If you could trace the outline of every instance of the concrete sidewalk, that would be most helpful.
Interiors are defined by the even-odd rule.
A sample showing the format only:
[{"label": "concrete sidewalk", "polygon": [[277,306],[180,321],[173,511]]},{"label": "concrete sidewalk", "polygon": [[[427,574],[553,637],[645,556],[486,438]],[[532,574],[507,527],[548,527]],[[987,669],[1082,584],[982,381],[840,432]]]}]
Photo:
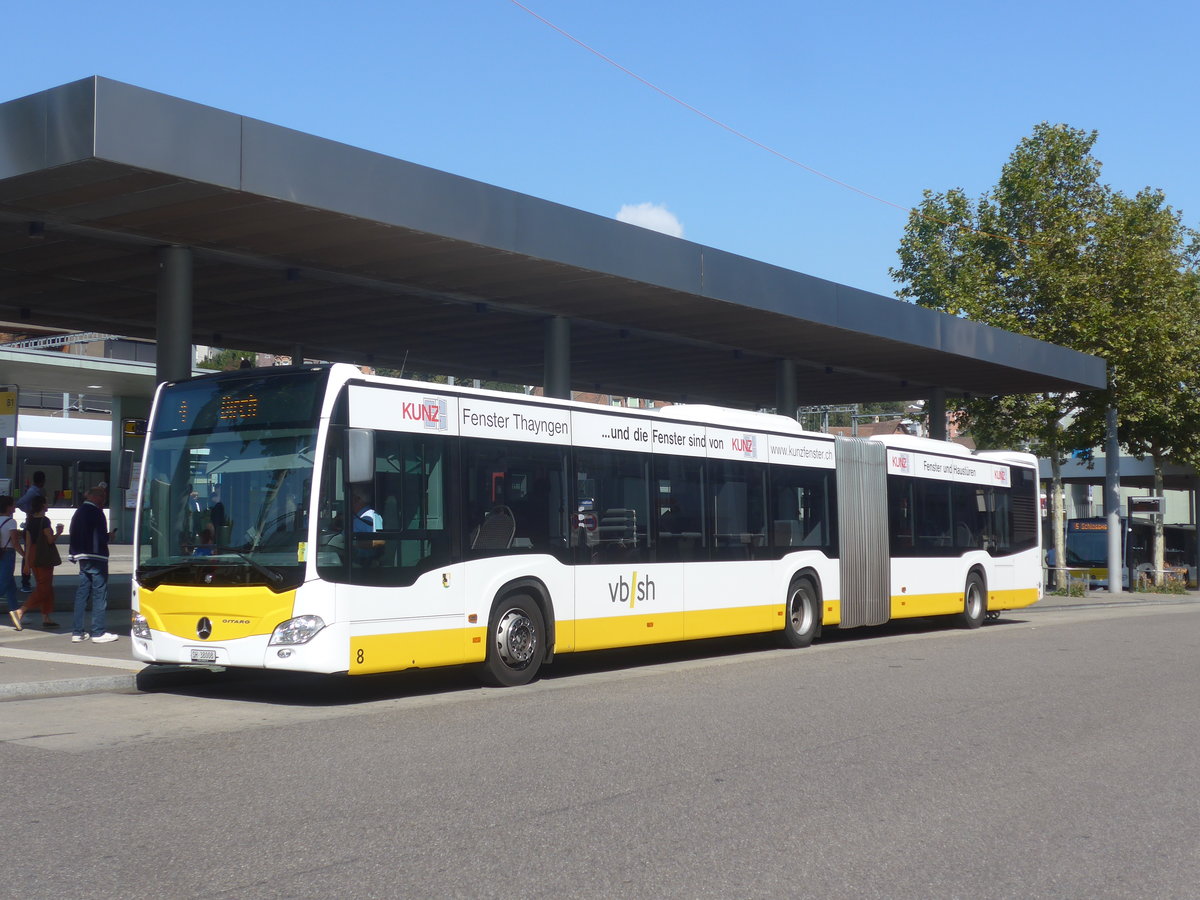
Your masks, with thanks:
[{"label": "concrete sidewalk", "polygon": [[[132,549],[131,545],[113,545],[110,549],[110,569],[107,623],[108,630],[121,636],[113,643],[95,645],[90,641],[72,643],[70,639],[75,594],[79,581],[77,565],[65,560],[54,572],[54,619],[61,627],[44,630],[41,613],[26,613],[22,632],[13,628],[6,612],[0,613],[0,700],[131,689],[136,688],[137,676],[147,666],[131,659],[129,638],[131,597]],[[18,593],[19,602],[24,602],[30,594]]]},{"label": "concrete sidewalk", "polygon": [[[131,659],[129,597],[130,571],[110,576],[110,593],[123,582],[124,607],[109,603],[108,630],[119,635],[118,641],[97,645],[90,641],[71,643],[70,624],[74,593],[78,578],[75,567],[66,562],[56,577],[56,618],[64,627],[48,630],[41,628],[41,615],[28,614],[25,628],[19,633],[9,624],[7,614],[0,613],[0,701],[101,692],[134,691],[173,679],[184,679],[207,670],[175,666],[147,666]],[[1200,592],[1165,594],[1124,593],[1118,596],[1098,591],[1079,597],[1047,596],[1035,606],[1008,614],[1013,616],[1036,615],[1039,611],[1069,608],[1087,608],[1200,603]],[[122,567],[120,560],[113,560],[114,571]],[[123,567],[129,569],[128,554]]]}]

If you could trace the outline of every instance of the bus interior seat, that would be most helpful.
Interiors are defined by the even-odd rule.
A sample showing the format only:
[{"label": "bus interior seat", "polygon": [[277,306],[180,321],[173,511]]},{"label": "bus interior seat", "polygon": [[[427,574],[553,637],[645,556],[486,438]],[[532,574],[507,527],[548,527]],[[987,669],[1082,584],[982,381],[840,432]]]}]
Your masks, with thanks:
[{"label": "bus interior seat", "polygon": [[472,537],[471,548],[489,550],[511,548],[516,529],[515,519],[510,508],[503,505],[497,505],[487,512],[483,521],[477,528]]},{"label": "bus interior seat", "polygon": [[773,520],[773,545],[783,547],[802,546],[802,542],[799,522],[792,520]]},{"label": "bus interior seat", "polygon": [[636,510],[625,508],[606,509],[600,520],[598,528],[598,535],[602,541],[619,541],[624,543],[636,545],[637,541],[636,518]]},{"label": "bus interior seat", "polygon": [[966,548],[975,546],[975,537],[971,528],[965,522],[958,522],[955,527],[955,534],[956,546]]}]

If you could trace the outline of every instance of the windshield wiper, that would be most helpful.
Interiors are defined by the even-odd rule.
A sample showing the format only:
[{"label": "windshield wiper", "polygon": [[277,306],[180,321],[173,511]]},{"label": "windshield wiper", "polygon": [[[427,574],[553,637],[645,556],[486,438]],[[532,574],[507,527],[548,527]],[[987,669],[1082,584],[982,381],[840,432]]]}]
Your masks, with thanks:
[{"label": "windshield wiper", "polygon": [[189,559],[188,561],[172,565],[169,565],[157,570],[144,575],[142,573],[145,569],[139,568],[137,574],[138,583],[142,587],[151,588],[166,576],[175,572],[184,570],[193,567],[196,561]]},{"label": "windshield wiper", "polygon": [[[147,588],[152,588],[168,575],[198,566],[213,566],[216,561],[214,556],[191,557],[186,561],[165,567],[143,575],[143,569],[138,569],[138,585]],[[243,552],[230,548],[219,548],[218,553],[236,556],[265,578],[272,585],[281,585],[285,577],[276,570],[259,563]]]},{"label": "windshield wiper", "polygon": [[284,580],[284,576],[276,570],[259,563],[252,558],[248,554],[233,548],[218,548],[217,554],[230,554],[236,556],[244,561],[253,569],[260,574],[267,578],[269,582],[275,585],[281,584]]}]

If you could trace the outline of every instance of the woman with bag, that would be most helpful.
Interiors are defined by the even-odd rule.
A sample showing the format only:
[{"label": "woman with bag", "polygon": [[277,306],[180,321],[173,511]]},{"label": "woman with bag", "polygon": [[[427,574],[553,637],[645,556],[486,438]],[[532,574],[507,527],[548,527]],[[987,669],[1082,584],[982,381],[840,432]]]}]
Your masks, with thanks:
[{"label": "woman with bag", "polygon": [[52,531],[49,520],[45,515],[46,503],[45,497],[37,497],[32,500],[29,516],[25,523],[26,544],[23,571],[27,573],[32,569],[36,583],[35,589],[19,609],[11,612],[10,616],[17,630],[23,630],[22,619],[27,612],[40,606],[43,617],[43,628],[53,628],[60,626],[51,619],[54,603],[53,580],[54,567],[61,565],[61,557],[56,546],[56,539],[64,531],[61,523]]}]

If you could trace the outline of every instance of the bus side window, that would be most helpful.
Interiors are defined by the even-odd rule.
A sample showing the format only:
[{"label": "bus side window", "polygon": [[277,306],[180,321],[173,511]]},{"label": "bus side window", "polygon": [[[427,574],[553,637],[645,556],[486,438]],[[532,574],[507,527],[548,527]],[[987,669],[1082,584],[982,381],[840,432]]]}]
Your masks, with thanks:
[{"label": "bus side window", "polygon": [[951,483],[916,477],[913,481],[913,504],[912,508],[916,547],[923,551],[922,555],[947,555],[953,551],[950,493]]},{"label": "bus side window", "polygon": [[659,499],[659,512],[655,537],[656,560],[662,562],[702,561],[708,559],[707,529],[705,519],[704,488],[704,461],[698,458],[657,455],[653,457],[654,479]]},{"label": "bus side window", "polygon": [[813,469],[785,466],[773,466],[770,473],[771,527],[771,545],[776,557],[800,547],[832,551],[835,540],[831,511],[834,503],[832,470]]},{"label": "bus side window", "polygon": [[712,459],[708,463],[708,480],[711,509],[709,519],[711,526],[710,544],[713,559],[754,559],[768,557],[767,501],[767,467],[757,464],[737,461]]},{"label": "bus side window", "polygon": [[566,491],[567,456],[564,448],[552,445],[544,446],[469,438],[462,443],[464,497],[461,540],[468,556],[475,557],[524,552],[548,553],[565,559],[569,551]]},{"label": "bus side window", "polygon": [[352,486],[352,494],[362,494],[350,513],[362,519],[352,536],[356,547],[351,557],[353,582],[395,586],[411,585],[423,573],[447,564],[452,556],[446,497],[446,437],[436,435],[378,432],[375,439],[375,469],[373,483]]},{"label": "bus side window", "polygon": [[954,544],[955,548],[961,550],[980,549],[983,545],[984,533],[981,510],[985,505],[985,488],[974,484],[956,482],[952,486],[952,509]]},{"label": "bus side window", "polygon": [[892,475],[887,478],[888,494],[889,524],[891,535],[891,552],[893,556],[910,556],[914,554],[915,543],[912,488],[914,479],[904,476]]},{"label": "bus side window", "polygon": [[651,482],[649,478],[650,455],[642,453],[625,453],[594,449],[578,449],[575,453],[575,493],[573,501],[575,559],[578,564],[629,563],[650,560]]}]

